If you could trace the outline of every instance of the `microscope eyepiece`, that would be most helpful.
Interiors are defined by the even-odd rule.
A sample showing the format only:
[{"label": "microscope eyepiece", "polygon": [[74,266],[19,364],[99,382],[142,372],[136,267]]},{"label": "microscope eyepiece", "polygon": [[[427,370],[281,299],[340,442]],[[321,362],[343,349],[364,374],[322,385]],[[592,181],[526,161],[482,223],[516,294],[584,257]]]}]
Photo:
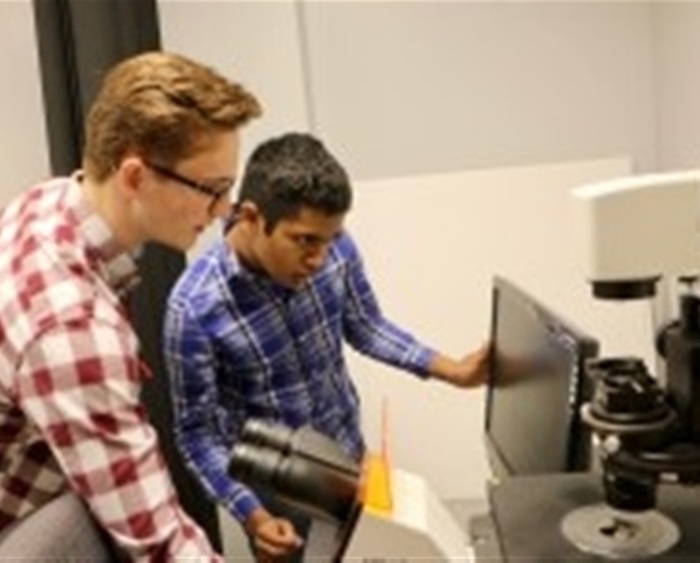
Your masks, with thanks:
[{"label": "microscope eyepiece", "polygon": [[360,475],[360,465],[349,457],[335,441],[307,427],[293,429],[274,422],[250,419],[244,426],[240,438],[231,451],[228,470],[231,477],[250,486],[254,490],[264,490],[275,493],[283,501],[296,506],[302,510],[321,517],[342,521],[355,509]]},{"label": "microscope eyepiece", "polygon": [[240,441],[253,445],[270,448],[282,452],[287,452],[291,447],[294,430],[289,427],[262,419],[250,419],[244,426],[240,437]]},{"label": "microscope eyepiece", "polygon": [[239,442],[234,447],[231,452],[229,463],[229,475],[235,479],[244,482],[258,484],[266,484],[273,481],[276,471],[282,460],[283,454],[276,450],[244,442]]}]

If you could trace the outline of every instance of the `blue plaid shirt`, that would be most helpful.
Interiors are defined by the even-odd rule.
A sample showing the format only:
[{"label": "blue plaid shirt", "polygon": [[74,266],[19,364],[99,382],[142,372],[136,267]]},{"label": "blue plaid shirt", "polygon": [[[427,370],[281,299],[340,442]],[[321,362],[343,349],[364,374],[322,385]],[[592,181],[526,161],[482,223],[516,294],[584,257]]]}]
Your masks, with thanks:
[{"label": "blue plaid shirt", "polygon": [[350,236],[344,233],[333,243],[324,266],[299,290],[286,289],[244,267],[223,240],[217,242],[186,269],[170,295],[164,329],[165,356],[170,376],[174,407],[176,437],[180,451],[211,497],[224,504],[233,516],[243,522],[261,503],[247,487],[229,477],[227,470],[230,452],[246,418],[263,418],[282,422],[294,428],[308,424],[336,440],[353,458],[360,459],[365,448],[360,428],[358,393],[348,374],[342,348],[344,340],[364,354],[424,377],[434,352],[383,317],[364,272],[360,256]]}]

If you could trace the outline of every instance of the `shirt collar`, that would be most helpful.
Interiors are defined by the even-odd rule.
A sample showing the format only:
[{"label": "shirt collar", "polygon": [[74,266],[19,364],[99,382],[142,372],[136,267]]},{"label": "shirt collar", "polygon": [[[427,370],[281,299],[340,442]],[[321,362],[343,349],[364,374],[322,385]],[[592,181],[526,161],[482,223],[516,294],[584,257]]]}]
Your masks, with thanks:
[{"label": "shirt collar", "polygon": [[224,274],[230,285],[234,285],[238,282],[242,282],[270,292],[275,295],[285,300],[289,299],[298,293],[299,290],[291,289],[278,284],[266,275],[260,273],[252,270],[245,265],[239,258],[235,251],[231,248],[224,237],[219,242],[219,248],[217,253],[221,253],[219,261],[223,266],[224,270]]},{"label": "shirt collar", "polygon": [[136,258],[141,254],[141,247],[134,251],[128,251],[117,241],[106,222],[93,208],[85,196],[80,184],[83,172],[79,171],[71,176],[67,194],[67,205],[71,212],[77,228],[86,242],[88,260],[96,266],[105,280],[118,294],[123,295],[135,286],[139,280]]}]

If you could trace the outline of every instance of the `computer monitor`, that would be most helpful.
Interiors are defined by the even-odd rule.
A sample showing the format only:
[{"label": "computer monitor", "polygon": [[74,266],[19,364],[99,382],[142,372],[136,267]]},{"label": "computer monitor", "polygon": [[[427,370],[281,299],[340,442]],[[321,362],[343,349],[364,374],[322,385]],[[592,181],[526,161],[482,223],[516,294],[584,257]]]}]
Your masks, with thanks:
[{"label": "computer monitor", "polygon": [[493,356],[486,393],[485,442],[490,465],[495,477],[514,475],[586,470],[589,466],[591,434],[580,419],[580,405],[590,398],[591,383],[585,375],[585,365],[588,360],[597,356],[599,348],[597,341],[503,277],[497,276],[493,279],[491,333]]}]

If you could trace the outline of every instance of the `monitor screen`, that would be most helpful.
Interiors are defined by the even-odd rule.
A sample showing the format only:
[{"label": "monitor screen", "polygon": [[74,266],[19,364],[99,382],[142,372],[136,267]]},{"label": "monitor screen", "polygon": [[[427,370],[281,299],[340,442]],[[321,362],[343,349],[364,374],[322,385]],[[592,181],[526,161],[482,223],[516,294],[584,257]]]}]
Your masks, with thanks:
[{"label": "monitor screen", "polygon": [[598,342],[507,280],[497,276],[493,281],[491,333],[493,356],[486,395],[485,438],[490,465],[495,476],[574,471],[588,469],[590,457],[590,433],[580,420],[580,404],[589,398],[591,385],[585,376],[585,362],[598,354]]}]

